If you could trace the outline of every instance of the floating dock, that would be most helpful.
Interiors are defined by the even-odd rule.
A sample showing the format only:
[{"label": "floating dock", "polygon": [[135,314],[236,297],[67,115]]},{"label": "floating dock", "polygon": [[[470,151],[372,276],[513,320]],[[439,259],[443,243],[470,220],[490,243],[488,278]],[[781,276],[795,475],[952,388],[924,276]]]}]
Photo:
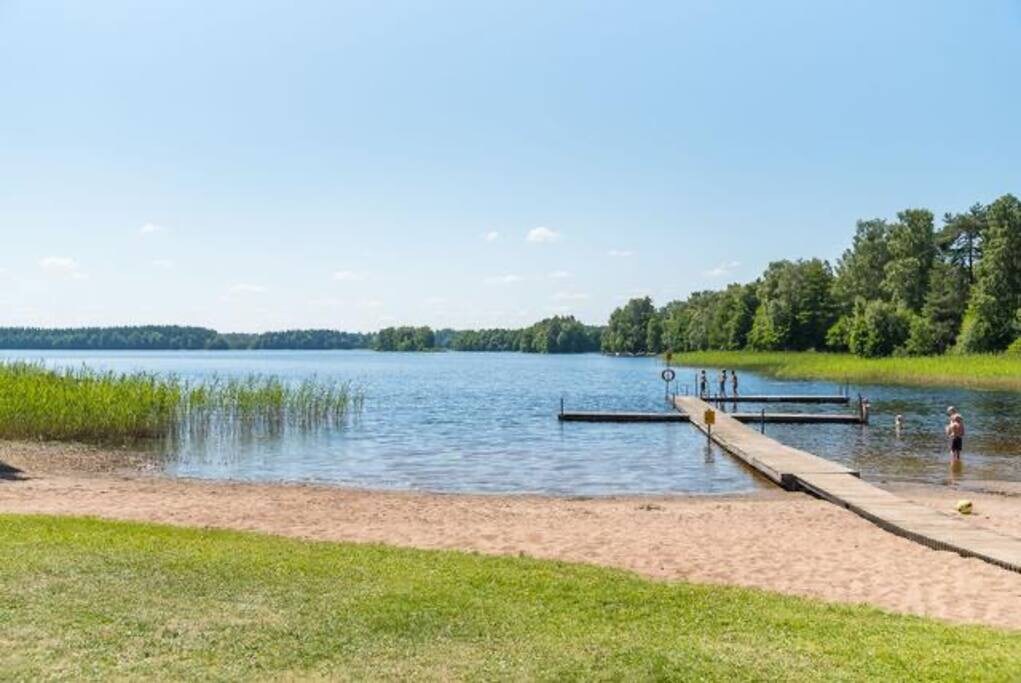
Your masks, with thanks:
[{"label": "floating dock", "polygon": [[784,445],[744,425],[732,415],[715,410],[715,422],[710,431],[704,421],[705,411],[713,406],[699,398],[688,396],[678,396],[673,399],[674,406],[688,417],[691,422],[724,449],[766,477],[787,489],[805,491],[852,511],[888,531],[935,549],[952,551],[967,557],[973,557],[1021,573],[1021,539],[970,524],[962,519],[946,515],[927,507],[907,501],[861,480],[858,472],[807,452]]},{"label": "floating dock", "polygon": [[588,411],[571,411],[558,413],[558,419],[563,422],[604,422],[627,423],[672,422],[690,422],[689,416],[679,412],[610,412]]},{"label": "floating dock", "polygon": [[[679,412],[612,412],[590,411],[566,411],[558,414],[558,419],[563,422],[647,423],[656,422],[689,422],[690,418],[687,414]],[[863,424],[860,415],[839,413],[730,413],[729,416],[742,423],[759,424]]]},{"label": "floating dock", "polygon": [[812,404],[847,404],[851,401],[847,395],[739,395],[733,396],[718,396],[714,395],[703,397],[707,402],[716,403],[789,403]]}]

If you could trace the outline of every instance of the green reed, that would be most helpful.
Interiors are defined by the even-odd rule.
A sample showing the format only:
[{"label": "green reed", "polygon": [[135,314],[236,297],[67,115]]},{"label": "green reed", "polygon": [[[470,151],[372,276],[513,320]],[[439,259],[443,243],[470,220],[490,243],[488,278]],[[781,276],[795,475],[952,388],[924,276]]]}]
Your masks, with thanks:
[{"label": "green reed", "polygon": [[221,377],[192,382],[178,377],[141,372],[129,373],[102,372],[85,367],[54,370],[34,362],[0,362],[0,438],[58,440],[106,443],[208,433],[212,430],[223,431],[266,429],[274,431],[287,427],[309,429],[338,424],[363,408],[363,392],[348,382],[311,378],[292,384],[273,376]]}]

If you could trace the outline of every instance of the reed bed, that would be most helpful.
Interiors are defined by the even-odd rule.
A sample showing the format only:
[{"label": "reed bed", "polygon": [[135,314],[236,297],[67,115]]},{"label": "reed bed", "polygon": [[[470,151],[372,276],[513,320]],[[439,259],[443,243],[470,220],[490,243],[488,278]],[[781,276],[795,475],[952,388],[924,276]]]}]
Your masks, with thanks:
[{"label": "reed bed", "polygon": [[1009,354],[950,354],[939,356],[910,357],[862,358],[849,354],[814,352],[705,351],[673,355],[674,362],[694,367],[735,368],[757,371],[782,379],[816,379],[858,383],[926,386],[947,386],[980,389],[1021,390],[1021,355]]},{"label": "reed bed", "polygon": [[314,377],[293,384],[274,376],[220,377],[193,382],[178,377],[141,372],[129,373],[102,372],[88,368],[49,369],[38,363],[17,361],[0,363],[0,438],[109,443],[206,435],[212,432],[275,431],[287,428],[312,429],[340,424],[351,415],[363,409],[364,393],[347,381],[324,381]]}]

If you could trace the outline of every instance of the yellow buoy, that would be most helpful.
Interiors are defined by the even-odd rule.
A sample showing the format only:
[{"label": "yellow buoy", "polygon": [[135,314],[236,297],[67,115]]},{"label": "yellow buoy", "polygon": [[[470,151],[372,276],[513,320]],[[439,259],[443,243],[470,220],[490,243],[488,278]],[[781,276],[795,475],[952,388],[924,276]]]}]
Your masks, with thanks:
[{"label": "yellow buoy", "polygon": [[962,514],[971,514],[972,510],[972,501],[963,499],[957,502],[956,507],[957,511]]}]

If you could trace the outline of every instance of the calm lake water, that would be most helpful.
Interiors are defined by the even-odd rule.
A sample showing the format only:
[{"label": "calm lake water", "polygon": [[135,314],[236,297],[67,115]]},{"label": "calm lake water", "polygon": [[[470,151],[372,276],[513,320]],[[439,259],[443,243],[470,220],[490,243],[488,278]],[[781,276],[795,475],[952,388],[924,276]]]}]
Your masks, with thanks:
[{"label": "calm lake water", "polygon": [[[707,449],[704,436],[687,424],[560,424],[555,417],[562,397],[571,410],[666,410],[660,360],[645,358],[614,358],[597,355],[544,356],[509,353],[379,353],[368,351],[130,352],[68,352],[0,351],[0,358],[41,360],[51,366],[88,366],[119,371],[144,370],[195,378],[261,373],[299,380],[311,375],[352,380],[367,396],[363,413],[346,426],[304,434],[291,429],[282,435],[197,441],[176,445],[165,457],[165,470],[172,475],[216,479],[317,482],[362,487],[461,492],[526,492],[579,495],[690,492],[715,493],[745,491],[765,485],[738,462],[716,448]],[[767,435],[862,470],[864,478],[946,482],[949,474],[943,427],[945,406],[956,405],[966,416],[965,468],[958,478],[1021,480],[1021,393],[855,386],[872,402],[872,425],[766,425]],[[783,382],[740,372],[742,393],[837,393],[840,387],[830,382]],[[849,411],[847,406],[769,406],[766,410]],[[894,414],[903,414],[906,426],[899,437],[893,429]],[[677,369],[679,383],[691,382],[695,369]],[[740,410],[757,411],[760,406],[744,404]]]}]

